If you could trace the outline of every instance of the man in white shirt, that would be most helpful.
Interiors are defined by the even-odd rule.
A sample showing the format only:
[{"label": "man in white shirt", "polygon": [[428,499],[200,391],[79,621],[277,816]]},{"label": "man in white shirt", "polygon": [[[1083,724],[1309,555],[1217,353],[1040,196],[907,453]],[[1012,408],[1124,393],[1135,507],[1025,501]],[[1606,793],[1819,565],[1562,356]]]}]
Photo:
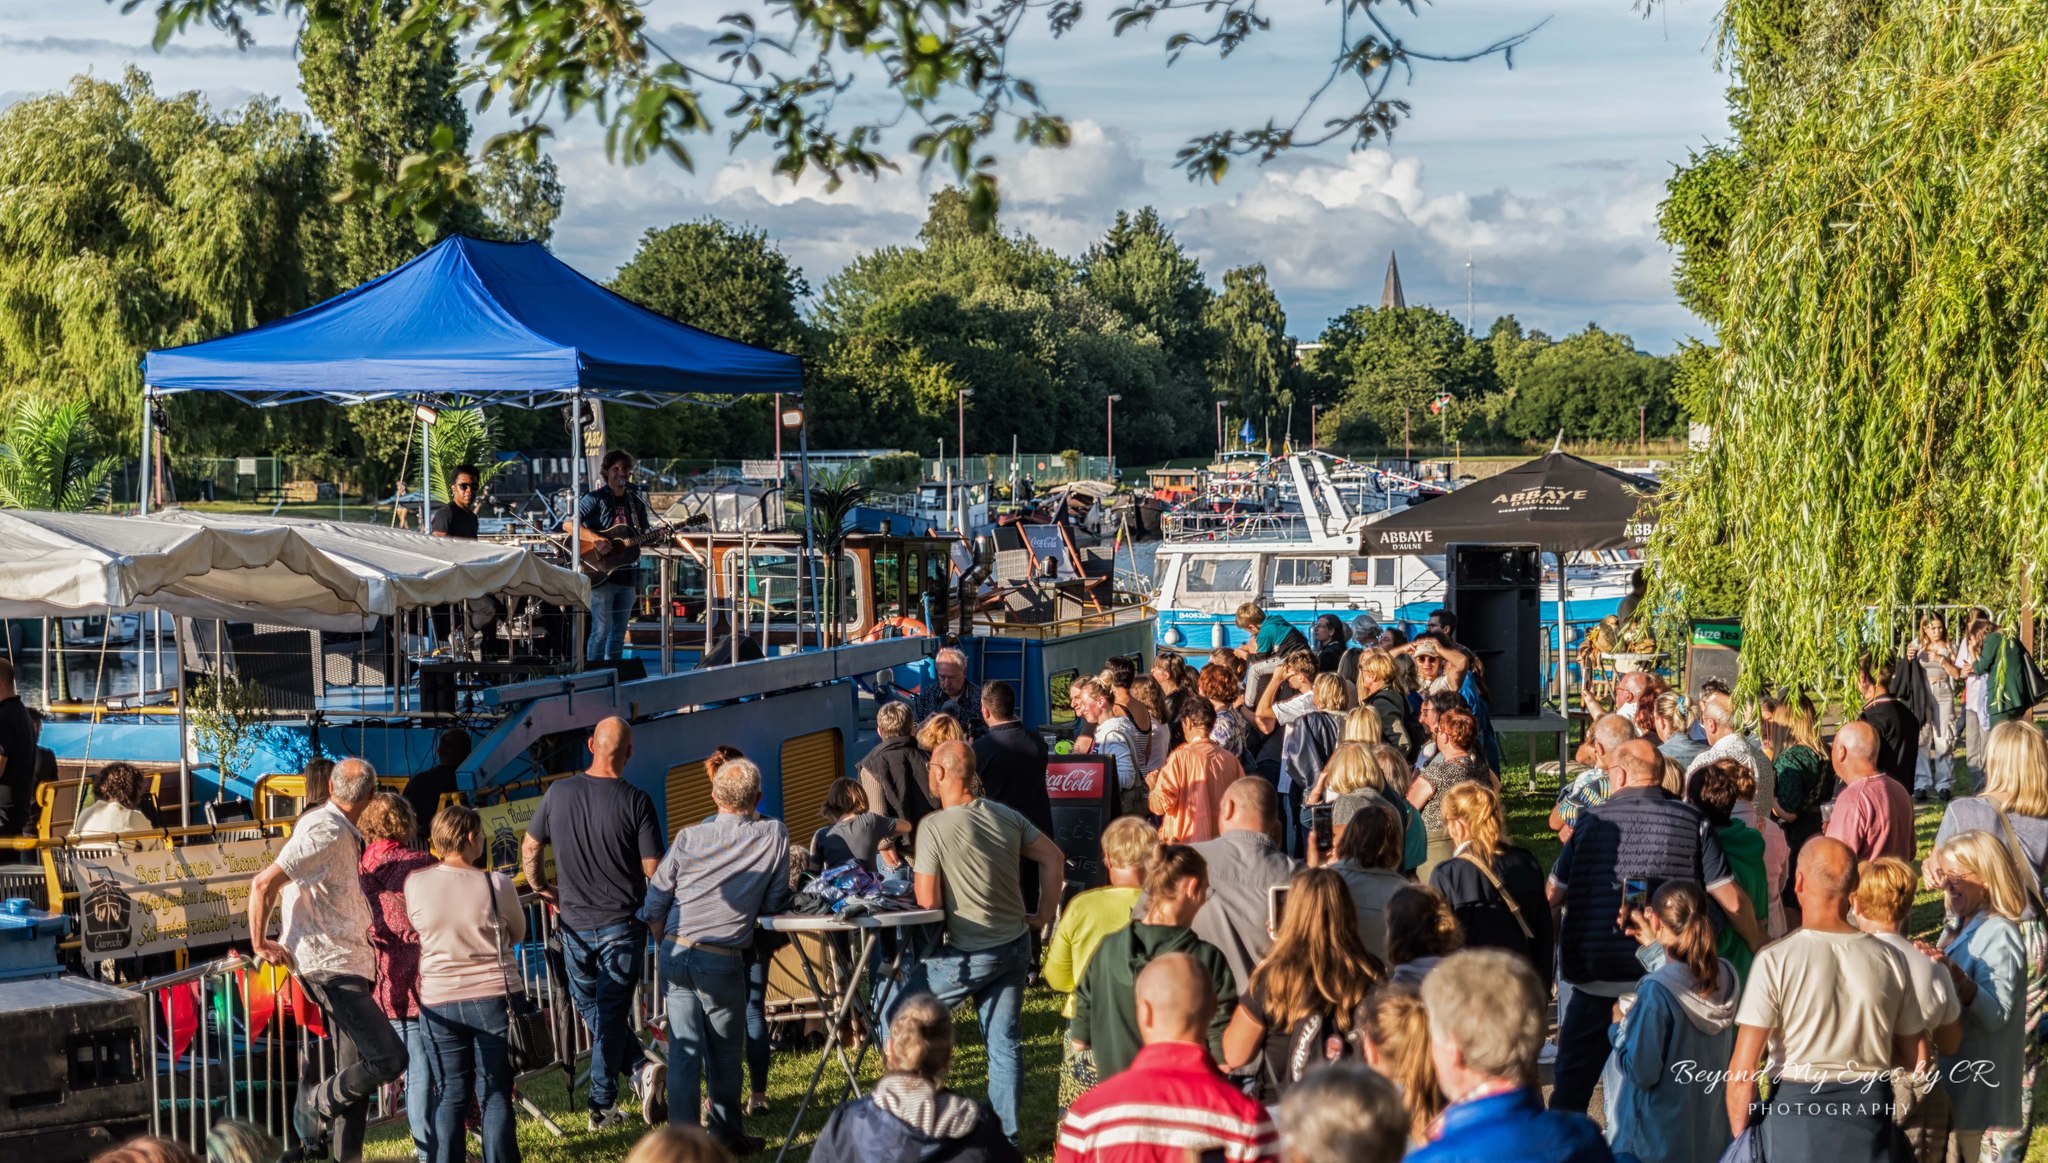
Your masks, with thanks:
[{"label": "man in white shirt", "polygon": [[1760,1129],[1764,1159],[1882,1158],[1891,1124],[1889,1076],[1894,1067],[1911,1067],[1926,1022],[1904,955],[1878,937],[1861,931],[1849,921],[1849,901],[1858,884],[1855,859],[1846,844],[1816,836],[1801,849],[1795,886],[1805,927],[1758,952],[1737,1013],[1738,1035],[1730,1063],[1726,1102],[1731,1129],[1738,1135],[1749,1123],[1761,1073],[1756,1067],[1768,1045],[1768,1071],[1776,1082]]},{"label": "man in white shirt", "polygon": [[1757,793],[1752,804],[1756,819],[1743,818],[1760,827],[1758,821],[1771,819],[1770,812],[1776,806],[1774,765],[1758,746],[1739,730],[1734,705],[1724,696],[1702,699],[1700,723],[1705,732],[1708,749],[1693,758],[1686,771],[1688,783],[1693,774],[1721,759],[1735,759],[1749,768],[1757,782]]},{"label": "man in white shirt", "polygon": [[[368,1099],[383,1085],[405,1075],[407,1048],[374,998],[376,960],[368,939],[372,916],[358,879],[363,841],[354,824],[376,793],[376,775],[369,762],[351,758],[334,766],[328,802],[301,815],[275,861],[253,877],[248,901],[252,949],[263,962],[291,967],[305,993],[325,1014],[338,1043],[337,1071],[316,1085],[302,1085],[291,1117],[300,1159],[325,1158],[332,1130],[337,1158],[359,1160]],[[277,941],[268,937],[270,912],[282,895],[283,924]]]}]

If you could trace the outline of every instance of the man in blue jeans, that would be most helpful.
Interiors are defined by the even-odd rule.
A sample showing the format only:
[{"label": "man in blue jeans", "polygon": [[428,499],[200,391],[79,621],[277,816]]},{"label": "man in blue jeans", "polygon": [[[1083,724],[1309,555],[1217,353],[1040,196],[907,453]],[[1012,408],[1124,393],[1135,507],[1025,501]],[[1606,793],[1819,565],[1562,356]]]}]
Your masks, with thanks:
[{"label": "man in blue jeans", "polygon": [[782,910],[789,898],[789,836],[783,821],[756,814],[761,792],[760,770],[750,760],[736,759],[719,766],[711,785],[717,814],[705,822],[680,830],[652,877],[641,916],[656,933],[669,1014],[668,1110],[671,1123],[696,1125],[702,1090],[710,1093],[710,1133],[737,1157],[759,1152],[764,1140],[743,1133],[741,1099],[748,980],[745,951],[753,942],[759,917]]},{"label": "man in blue jeans", "polygon": [[[618,1076],[628,1075],[640,1117],[650,1126],[666,1120],[665,1067],[646,1057],[634,1027],[633,1001],[647,947],[647,927],[636,917],[662,849],[655,810],[648,795],[622,778],[632,750],[630,726],[615,716],[599,723],[590,739],[592,762],[587,771],[551,784],[531,819],[522,846],[522,868],[535,895],[558,905],[565,965],[572,999],[592,1039],[589,1093],[589,1128],[599,1130],[630,1117],[618,1104]],[[541,854],[552,845],[559,883],[550,885]]]},{"label": "man in blue jeans", "polygon": [[[592,579],[590,632],[586,644],[587,660],[622,659],[632,606],[638,592],[640,551],[634,539],[643,536],[653,523],[642,495],[627,488],[636,461],[622,449],[608,451],[601,462],[602,485],[583,495],[578,501],[579,547],[586,555],[599,554],[606,573]],[[565,532],[571,523],[564,521]]]},{"label": "man in blue jeans", "polygon": [[[974,998],[988,1056],[989,1100],[1012,1144],[1018,1140],[1018,1091],[1021,1069],[1020,1012],[1032,952],[1029,934],[1050,924],[1060,902],[1065,858],[1059,847],[1016,810],[982,796],[974,756],[966,743],[952,740],[937,747],[928,764],[928,781],[939,808],[919,822],[913,867],[915,895],[920,907],[944,909],[946,943],[934,956],[919,963],[898,999],[928,991],[950,1009],[969,997]],[[1017,870],[1023,857],[1039,864],[1039,910],[1027,914]]]}]

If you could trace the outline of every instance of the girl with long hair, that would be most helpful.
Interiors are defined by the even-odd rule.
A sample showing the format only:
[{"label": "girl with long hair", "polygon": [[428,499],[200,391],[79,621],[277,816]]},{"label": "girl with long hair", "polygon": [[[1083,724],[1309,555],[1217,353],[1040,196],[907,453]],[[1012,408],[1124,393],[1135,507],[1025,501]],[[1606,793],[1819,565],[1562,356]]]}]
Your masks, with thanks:
[{"label": "girl with long hair", "polygon": [[1643,978],[1615,1034],[1615,1053],[1602,1080],[1610,1087],[1608,1102],[1613,1114],[1607,1136],[1617,1152],[1631,1152],[1646,1163],[1709,1163],[1720,1158],[1732,1139],[1723,1092],[1672,1075],[1672,1065],[1677,1062],[1726,1063],[1734,1053],[1736,1009],[1741,989],[1734,966],[1718,955],[1710,908],[1704,889],[1692,880],[1673,880],[1658,886],[1647,908],[1635,909],[1629,924],[1640,945],[1660,948],[1664,964]]},{"label": "girl with long hair", "polygon": [[1253,971],[1244,996],[1223,1036],[1225,1070],[1241,1069],[1263,1050],[1259,1097],[1270,1107],[1308,1070],[1327,1060],[1326,1043],[1349,1033],[1357,1010],[1383,974],[1379,962],[1362,943],[1350,894],[1342,877],[1328,869],[1304,869],[1289,880],[1285,909],[1271,950]]},{"label": "girl with long hair", "polygon": [[1962,1040],[1954,1053],[1941,1056],[1942,1074],[1951,1100],[1954,1154],[1969,1163],[1980,1157],[2002,1160],[2025,1153],[2027,1142],[2023,1050],[2026,1041],[2026,952],[2018,924],[2029,910],[2029,892],[2004,840],[1988,831],[1964,831],[1939,845],[1928,862],[1930,884],[1943,892],[1948,923],[1939,949],[1921,945],[1951,975],[1962,1007]]},{"label": "girl with long hair", "polygon": [[1463,929],[1466,947],[1499,947],[1526,957],[1542,982],[1551,979],[1552,939],[1551,913],[1546,896],[1546,871],[1531,852],[1511,842],[1499,795],[1485,784],[1469,781],[1453,786],[1444,796],[1443,814],[1446,830],[1454,845],[1452,858],[1436,866],[1429,884],[1444,897]]},{"label": "girl with long hair", "polygon": [[1360,1010],[1354,1029],[1367,1064],[1395,1083],[1401,1090],[1404,1107],[1410,1116],[1410,1146],[1421,1146],[1430,1140],[1432,1129],[1448,1104],[1438,1082],[1432,1055],[1427,1012],[1417,991],[1412,987],[1388,984],[1373,990]]},{"label": "girl with long hair", "polygon": [[1759,704],[1764,721],[1775,729],[1764,732],[1765,751],[1772,762],[1775,779],[1775,801],[1771,815],[1782,824],[1790,859],[1795,862],[1799,851],[1810,838],[1820,833],[1823,826],[1821,807],[1831,791],[1832,774],[1820,742],[1817,707],[1807,695],[1798,694],[1762,697]]},{"label": "girl with long hair", "polygon": [[1933,699],[1933,709],[1928,721],[1921,725],[1915,772],[1915,798],[1924,801],[1930,787],[1946,802],[1952,795],[1954,754],[1957,739],[1956,682],[1966,676],[1956,660],[1956,646],[1948,638],[1944,617],[1938,611],[1931,611],[1923,616],[1916,636],[1906,649],[1906,661],[1920,665]]},{"label": "girl with long hair", "polygon": [[[1954,799],[1947,807],[1935,840],[1937,846],[1967,831],[1980,830],[1999,838],[2012,858],[2026,898],[2018,923],[2026,965],[2025,1029],[2037,1031],[2048,1018],[2048,922],[2035,902],[2044,871],[2048,869],[2048,741],[2032,723],[2019,720],[1995,726],[1983,738],[1982,757],[1970,756],[1983,767],[1984,791],[1978,796]],[[2035,1113],[2034,1086],[2042,1066],[2044,1046],[2037,1037],[2027,1037],[2024,1046],[2023,1080],[2020,1089],[2023,1131],[2031,1132]]]}]

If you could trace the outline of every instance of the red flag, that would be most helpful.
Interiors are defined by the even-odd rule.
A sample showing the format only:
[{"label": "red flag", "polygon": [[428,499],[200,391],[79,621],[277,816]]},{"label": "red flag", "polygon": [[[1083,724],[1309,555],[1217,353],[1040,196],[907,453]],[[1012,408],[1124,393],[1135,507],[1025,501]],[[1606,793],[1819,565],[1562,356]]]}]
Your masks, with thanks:
[{"label": "red flag", "polygon": [[199,1019],[198,984],[194,982],[165,989],[159,995],[168,1040],[174,1064],[182,1059],[198,1031]]},{"label": "red flag", "polygon": [[278,987],[285,979],[285,971],[279,967],[259,966],[254,972],[238,971],[237,979],[244,991],[248,1038],[253,1040],[262,1036],[279,1007]]},{"label": "red flag", "polygon": [[295,976],[289,979],[289,992],[286,1003],[286,1008],[306,1031],[316,1036],[325,1036],[324,1015],[305,995]]}]

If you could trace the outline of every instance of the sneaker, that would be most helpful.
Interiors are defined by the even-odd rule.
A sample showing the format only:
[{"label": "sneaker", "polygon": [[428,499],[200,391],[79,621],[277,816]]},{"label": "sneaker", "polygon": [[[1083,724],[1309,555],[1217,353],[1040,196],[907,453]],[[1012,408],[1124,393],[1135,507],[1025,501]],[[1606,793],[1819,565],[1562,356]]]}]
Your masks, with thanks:
[{"label": "sneaker", "polygon": [[1553,1064],[1557,1058],[1558,1049],[1555,1042],[1546,1041],[1542,1046],[1539,1052],[1539,1064]]},{"label": "sneaker", "polygon": [[615,1104],[603,1109],[592,1109],[589,1113],[588,1129],[593,1132],[599,1132],[627,1122],[630,1117],[629,1112]]},{"label": "sneaker", "polygon": [[667,1123],[668,1105],[666,1065],[657,1060],[648,1059],[634,1073],[634,1087],[642,1120],[648,1126],[657,1126]]},{"label": "sneaker", "polygon": [[311,1092],[303,1090],[292,1108],[291,1117],[292,1127],[299,1141],[294,1157],[301,1160],[325,1159],[329,1154],[328,1140],[330,1129],[328,1121],[314,1112],[306,1102]]},{"label": "sneaker", "polygon": [[1939,790],[1938,794],[1940,799],[1943,803],[1947,803],[1951,801],[1952,793],[1950,789],[1945,788]]},{"label": "sneaker", "polygon": [[1913,796],[1914,802],[1923,804],[1927,802],[1927,791],[1923,788],[1914,790]]}]

